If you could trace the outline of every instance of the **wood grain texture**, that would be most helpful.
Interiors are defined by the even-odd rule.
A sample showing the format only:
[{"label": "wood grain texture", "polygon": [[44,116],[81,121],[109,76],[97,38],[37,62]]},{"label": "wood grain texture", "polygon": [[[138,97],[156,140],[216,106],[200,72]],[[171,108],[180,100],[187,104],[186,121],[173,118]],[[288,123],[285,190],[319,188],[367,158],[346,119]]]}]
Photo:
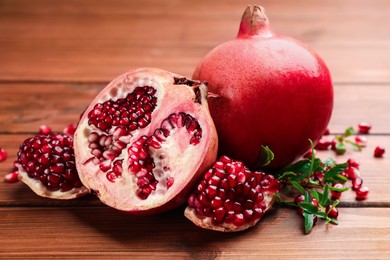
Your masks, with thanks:
[{"label": "wood grain texture", "polygon": [[[369,121],[373,126],[367,145],[361,153],[349,149],[345,155],[337,156],[331,151],[316,153],[322,158],[333,157],[340,163],[355,157],[361,164],[361,174],[370,191],[368,199],[356,202],[354,192],[348,190],[341,198],[339,225],[325,225],[320,221],[309,235],[304,235],[302,218],[292,209],[276,207],[253,228],[245,232],[226,234],[199,229],[183,216],[183,207],[161,215],[146,217],[136,217],[107,207],[92,195],[67,202],[38,197],[23,183],[11,184],[0,182],[0,259],[81,259],[268,259],[390,259],[390,192],[389,155],[379,160],[373,157],[373,149],[380,144],[390,151],[390,26],[390,2],[386,0],[296,0],[264,0],[260,4],[264,6],[275,32],[291,36],[307,43],[321,55],[329,66],[334,83],[335,96],[334,111],[329,126],[332,137],[343,132],[349,126],[356,127],[359,122]],[[37,132],[40,125],[47,124],[55,131],[61,131],[68,123],[77,123],[80,115],[100,90],[113,78],[133,68],[147,66],[158,67],[190,77],[198,61],[215,46],[236,36],[241,15],[249,1],[221,0],[210,1],[202,0],[115,0],[111,1],[91,0],[52,1],[48,0],[0,0],[0,147],[7,149],[10,158],[0,164],[0,180],[11,170],[20,142]]]}]

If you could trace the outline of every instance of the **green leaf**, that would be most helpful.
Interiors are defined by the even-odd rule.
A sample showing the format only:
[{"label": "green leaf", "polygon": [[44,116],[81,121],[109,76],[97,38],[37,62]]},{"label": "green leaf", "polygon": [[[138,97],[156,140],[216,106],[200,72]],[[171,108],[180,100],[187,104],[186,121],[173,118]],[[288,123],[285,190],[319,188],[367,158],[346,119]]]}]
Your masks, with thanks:
[{"label": "green leaf", "polygon": [[260,168],[269,165],[274,158],[274,154],[268,146],[262,146],[262,149],[261,149],[259,158],[256,165],[255,164],[255,168]]},{"label": "green leaf", "polygon": [[312,214],[306,213],[308,212],[303,212],[304,221],[305,233],[308,234],[311,230],[314,224],[314,215]]},{"label": "green leaf", "polygon": [[318,213],[313,213],[314,216],[317,216],[323,219],[326,219],[327,217],[325,212],[316,212]]},{"label": "green leaf", "polygon": [[308,168],[309,170],[310,164],[310,160],[306,159],[304,159],[292,164],[285,167],[281,172],[281,173],[288,172],[301,173],[301,174],[307,171]]},{"label": "green leaf", "polygon": [[311,193],[316,200],[319,201],[320,201],[320,194],[315,190],[311,190]]},{"label": "green leaf", "polygon": [[344,192],[349,190],[351,188],[346,187],[342,188],[336,188],[332,186],[329,186],[329,190],[339,192]]},{"label": "green leaf", "polygon": [[338,220],[334,218],[330,218],[330,223],[338,225],[339,224]]},{"label": "green leaf", "polygon": [[362,147],[355,142],[354,142],[350,140],[345,140],[345,142],[352,146],[355,150],[360,151],[362,151]]},{"label": "green leaf", "polygon": [[297,176],[297,174],[291,171],[287,171],[289,172],[285,172],[276,179],[281,180],[285,180],[290,178],[293,177]]},{"label": "green leaf", "polygon": [[336,163],[334,159],[330,158],[328,158],[328,159],[322,162],[325,168],[326,167],[332,167],[336,165]]},{"label": "green leaf", "polygon": [[338,164],[329,170],[330,171],[325,172],[324,178],[325,180],[330,179],[335,177],[339,174],[341,173],[347,168],[348,164],[349,163],[345,163],[341,164]]},{"label": "green leaf", "polygon": [[324,207],[330,204],[329,193],[329,186],[327,183],[324,188],[323,196],[322,197],[320,201],[319,200],[320,205],[324,206]]},{"label": "green leaf", "polygon": [[306,192],[306,190],[302,187],[304,186],[301,186],[298,182],[294,181],[290,181],[291,185],[295,187],[301,194],[305,194]]},{"label": "green leaf", "polygon": [[355,129],[354,131],[353,127],[350,127],[346,129],[344,133],[344,137],[348,137],[354,134],[355,134]]},{"label": "green leaf", "polygon": [[303,201],[305,202],[301,202],[297,205],[301,208],[306,212],[311,214],[319,212],[318,211],[318,207],[314,205],[310,202],[307,202]]}]

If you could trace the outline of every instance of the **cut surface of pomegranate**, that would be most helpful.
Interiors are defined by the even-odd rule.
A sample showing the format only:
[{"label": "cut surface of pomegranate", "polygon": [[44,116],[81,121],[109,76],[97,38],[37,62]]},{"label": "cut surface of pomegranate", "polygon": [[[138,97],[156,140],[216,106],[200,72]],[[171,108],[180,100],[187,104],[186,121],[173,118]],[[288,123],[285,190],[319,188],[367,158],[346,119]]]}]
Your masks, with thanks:
[{"label": "cut surface of pomegranate", "polygon": [[257,223],[267,210],[269,210],[273,203],[275,198],[274,194],[279,188],[279,182],[271,175],[256,171],[250,171],[242,162],[233,160],[226,156],[222,156],[204,175],[189,197],[188,201],[189,205],[185,210],[185,216],[198,226],[207,229],[225,232],[230,232],[241,231],[253,226]]},{"label": "cut surface of pomegranate", "polygon": [[78,176],[76,169],[74,152],[73,147],[73,138],[67,135],[58,133],[51,133],[47,135],[42,134],[26,139],[21,145],[18,154],[18,159],[16,165],[18,169],[18,178],[30,187],[38,195],[45,197],[60,199],[72,199],[89,193],[88,189],[83,186]]},{"label": "cut surface of pomegranate", "polygon": [[309,138],[315,144],[326,131],[333,108],[333,87],[330,73],[326,65],[316,52],[304,44],[290,37],[275,34],[271,29],[270,23],[262,7],[255,5],[247,8],[243,14],[237,37],[221,44],[212,49],[199,63],[193,74],[193,79],[207,81],[211,95],[209,100],[210,110],[216,126],[220,143],[220,154],[226,154],[245,163],[248,167],[253,168],[257,163],[261,146],[267,146],[275,153],[275,158],[268,167],[278,169],[289,164],[298,159],[310,149]]},{"label": "cut surface of pomegranate", "polygon": [[185,201],[187,193],[202,172],[209,167],[216,158],[217,146],[217,138],[214,125],[208,110],[207,99],[207,87],[199,82],[188,80],[181,76],[155,68],[141,68],[122,75],[115,79],[102,90],[89,106],[82,117],[75,133],[75,147],[77,168],[82,182],[99,197],[102,202],[112,207],[137,214],[148,214],[161,212],[177,206]]}]

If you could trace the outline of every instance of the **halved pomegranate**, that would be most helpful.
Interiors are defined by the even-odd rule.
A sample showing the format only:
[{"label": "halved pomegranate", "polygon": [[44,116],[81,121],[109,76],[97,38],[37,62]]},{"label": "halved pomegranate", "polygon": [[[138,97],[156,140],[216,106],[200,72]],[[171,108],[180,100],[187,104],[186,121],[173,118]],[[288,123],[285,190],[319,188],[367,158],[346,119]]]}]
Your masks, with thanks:
[{"label": "halved pomegranate", "polygon": [[250,171],[242,162],[233,160],[226,156],[222,156],[219,160],[214,163],[213,167],[208,170],[189,197],[188,201],[189,205],[185,210],[185,216],[195,224],[200,227],[217,231],[230,232],[241,231],[253,226],[259,221],[266,211],[270,209],[276,197],[274,195],[281,185],[273,176],[257,171]]},{"label": "halved pomegranate", "polygon": [[74,137],[77,168],[82,182],[99,197],[102,202],[117,209],[138,214],[146,214],[157,213],[183,204],[190,189],[200,176],[215,160],[217,151],[217,138],[214,125],[208,110],[206,85],[160,69],[152,68],[141,68],[122,75],[115,79],[94,99],[81,118]]},{"label": "halved pomegranate", "polygon": [[18,170],[18,174],[15,172],[8,177],[16,176],[27,185],[39,196],[58,199],[72,199],[89,193],[88,189],[83,186],[76,171],[75,158],[73,147],[73,138],[65,134],[59,133],[50,133],[48,134],[39,134],[33,137],[26,139],[20,146],[18,154],[18,159],[15,164]]}]

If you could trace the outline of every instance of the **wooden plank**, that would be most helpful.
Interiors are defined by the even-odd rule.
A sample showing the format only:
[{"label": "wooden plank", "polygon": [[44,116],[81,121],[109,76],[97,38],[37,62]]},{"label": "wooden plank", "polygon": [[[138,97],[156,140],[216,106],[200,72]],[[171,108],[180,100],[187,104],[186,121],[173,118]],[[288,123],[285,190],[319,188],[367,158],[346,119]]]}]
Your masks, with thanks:
[{"label": "wooden plank", "polygon": [[[345,192],[340,199],[344,206],[352,207],[390,207],[390,194],[387,189],[390,185],[390,174],[387,173],[390,166],[390,161],[386,153],[384,158],[379,159],[373,157],[373,151],[377,145],[384,146],[388,151],[390,148],[390,136],[381,136],[373,135],[368,137],[368,146],[360,152],[355,151],[349,147],[345,155],[337,157],[333,151],[318,151],[317,156],[323,159],[333,158],[339,163],[346,162],[349,158],[353,158],[361,163],[360,170],[365,185],[369,187],[370,191],[368,199],[363,201],[356,201],[355,194],[352,190]],[[102,205],[95,197],[90,196],[80,199],[65,201],[42,198],[36,195],[26,186],[22,183],[9,184],[2,181],[5,175],[12,169],[19,146],[29,135],[13,135],[0,135],[0,146],[7,150],[9,157],[5,162],[0,163],[0,206],[29,206],[33,205],[38,206],[52,205],[61,206],[91,206]],[[351,188],[351,182],[349,181],[344,185]]]},{"label": "wooden plank", "polygon": [[[0,133],[24,133],[28,132],[33,133],[37,132],[40,125],[46,124],[56,131],[62,131],[63,128],[70,123],[77,123],[81,114],[86,108],[101,89],[106,85],[105,83],[89,84],[71,83],[65,84],[39,83],[35,84],[21,83],[0,83],[0,96],[2,100],[0,104]],[[390,134],[390,121],[389,104],[390,88],[385,85],[364,85],[348,84],[346,85],[334,85],[335,94],[334,111],[329,126],[332,133],[341,133],[348,127],[352,126],[356,128],[360,122],[366,121],[372,124],[372,133],[377,134]]]},{"label": "wooden plank", "polygon": [[[107,81],[116,75],[131,68],[146,66],[157,66],[190,77],[198,61],[210,50],[219,43],[234,38],[237,32],[238,22],[245,7],[242,3],[231,1],[216,1],[211,4],[205,1],[186,3],[147,1],[115,1],[108,3],[97,1],[69,2],[61,4],[54,4],[40,0],[32,8],[24,1],[3,1],[0,11],[0,48],[2,55],[0,66],[0,80],[50,80]],[[320,53],[327,62],[336,82],[390,82],[389,64],[389,28],[381,25],[388,21],[389,5],[384,1],[371,1],[369,6],[363,1],[354,2],[348,1],[341,3],[335,1],[310,3],[306,0],[298,3],[264,1],[266,8],[276,32],[286,34],[305,41]]]},{"label": "wooden plank", "polygon": [[303,223],[302,218],[291,209],[276,209],[267,215],[253,228],[245,232],[235,233],[220,233],[199,229],[182,216],[182,209],[158,216],[146,217],[136,217],[106,208],[0,208],[2,219],[0,223],[0,257],[7,258],[15,256],[40,258],[54,256],[58,258],[87,256],[102,257],[123,257],[128,256],[140,258],[167,257],[199,259],[259,257],[296,258],[303,254],[310,255],[310,259],[388,259],[390,255],[389,241],[390,223],[390,208],[340,208],[339,226],[318,223],[309,235],[304,235],[302,229]]}]

